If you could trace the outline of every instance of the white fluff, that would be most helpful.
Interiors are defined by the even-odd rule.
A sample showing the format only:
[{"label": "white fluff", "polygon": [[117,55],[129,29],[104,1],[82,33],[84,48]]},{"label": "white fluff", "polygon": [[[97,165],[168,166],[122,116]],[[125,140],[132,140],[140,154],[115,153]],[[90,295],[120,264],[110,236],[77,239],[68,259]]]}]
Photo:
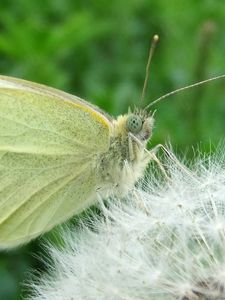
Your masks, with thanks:
[{"label": "white fluff", "polygon": [[104,216],[94,218],[91,230],[86,224],[77,232],[67,231],[62,234],[66,246],[61,249],[57,249],[52,246],[48,248],[53,259],[53,263],[49,266],[49,274],[32,284],[33,294],[32,300],[168,300],[172,299],[191,300],[203,299],[212,300],[225,299],[225,161],[221,154],[214,158],[198,159],[195,165],[190,170],[173,157],[166,160],[166,169],[170,178],[163,180],[156,176],[151,175],[144,183],[144,188],[139,188],[124,201],[112,200],[108,205],[100,204]]}]

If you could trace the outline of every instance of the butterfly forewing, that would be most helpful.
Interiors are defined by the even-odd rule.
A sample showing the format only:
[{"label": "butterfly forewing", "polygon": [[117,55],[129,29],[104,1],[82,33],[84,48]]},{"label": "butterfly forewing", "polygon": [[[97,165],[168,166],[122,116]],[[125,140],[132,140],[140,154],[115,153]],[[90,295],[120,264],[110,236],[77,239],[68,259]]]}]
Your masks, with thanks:
[{"label": "butterfly forewing", "polygon": [[27,241],[82,210],[87,206],[95,191],[97,177],[93,172],[93,167],[97,155],[103,153],[108,150],[111,123],[107,118],[84,102],[73,102],[60,96],[49,94],[44,90],[40,92],[35,90],[35,84],[31,84],[33,89],[17,88],[14,81],[12,87],[0,85],[0,248],[13,246]]}]

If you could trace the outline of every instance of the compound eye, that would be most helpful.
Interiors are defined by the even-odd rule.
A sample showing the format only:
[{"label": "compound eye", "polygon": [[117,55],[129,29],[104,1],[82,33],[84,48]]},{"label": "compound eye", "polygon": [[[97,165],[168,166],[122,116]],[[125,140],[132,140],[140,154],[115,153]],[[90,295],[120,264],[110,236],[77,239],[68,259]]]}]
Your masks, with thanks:
[{"label": "compound eye", "polygon": [[127,119],[126,124],[127,130],[133,133],[139,133],[141,131],[142,127],[142,118],[141,120],[140,116],[136,115],[130,115]]}]

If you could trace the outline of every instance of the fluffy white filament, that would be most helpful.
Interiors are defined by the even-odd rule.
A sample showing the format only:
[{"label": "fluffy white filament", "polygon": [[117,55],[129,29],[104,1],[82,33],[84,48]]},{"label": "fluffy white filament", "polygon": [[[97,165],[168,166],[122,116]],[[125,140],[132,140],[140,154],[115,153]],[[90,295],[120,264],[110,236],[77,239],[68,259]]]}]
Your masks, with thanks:
[{"label": "fluffy white filament", "polygon": [[170,300],[174,299],[187,300],[225,300],[225,161],[221,154],[213,158],[198,159],[193,168],[187,168],[174,157],[166,159],[165,168],[170,179],[163,179],[151,174],[125,201],[111,200],[106,204],[100,203],[102,215],[93,219],[91,226],[83,225],[81,229],[73,232],[68,230],[63,233],[64,247],[59,250],[49,245],[49,249],[53,262],[48,265],[49,274],[32,284],[33,292],[32,300],[158,300]]}]

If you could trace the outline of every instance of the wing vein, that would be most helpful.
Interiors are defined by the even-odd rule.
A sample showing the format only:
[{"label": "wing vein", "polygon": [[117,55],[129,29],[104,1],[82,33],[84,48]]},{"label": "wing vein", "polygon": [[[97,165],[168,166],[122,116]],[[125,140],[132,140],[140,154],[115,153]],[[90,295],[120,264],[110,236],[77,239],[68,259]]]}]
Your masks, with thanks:
[{"label": "wing vein", "polygon": [[[10,119],[10,118],[5,116],[0,113],[0,118],[6,119],[7,120],[24,126],[32,130],[36,131],[40,131],[49,132],[55,134],[60,137],[62,137],[69,141],[74,143],[76,141],[74,140],[69,138],[52,130],[40,128],[37,128],[30,126],[27,124],[17,120]],[[81,145],[83,144],[78,144]]]}]

